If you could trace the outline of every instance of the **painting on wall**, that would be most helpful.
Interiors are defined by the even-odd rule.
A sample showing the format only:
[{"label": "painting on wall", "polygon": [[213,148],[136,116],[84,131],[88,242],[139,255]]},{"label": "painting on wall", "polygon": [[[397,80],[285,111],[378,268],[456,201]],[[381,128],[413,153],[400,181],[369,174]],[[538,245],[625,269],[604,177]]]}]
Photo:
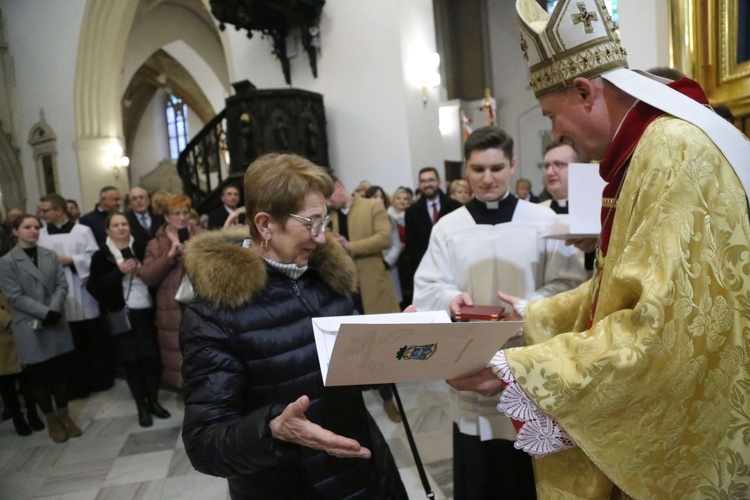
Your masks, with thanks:
[{"label": "painting on wall", "polygon": [[671,0],[669,5],[671,22],[670,31],[670,42],[671,64],[699,82],[705,90],[711,105],[727,105],[735,117],[735,123],[746,135],[750,133],[750,41],[748,37],[750,30],[750,0],[719,0],[712,2],[697,0]]}]

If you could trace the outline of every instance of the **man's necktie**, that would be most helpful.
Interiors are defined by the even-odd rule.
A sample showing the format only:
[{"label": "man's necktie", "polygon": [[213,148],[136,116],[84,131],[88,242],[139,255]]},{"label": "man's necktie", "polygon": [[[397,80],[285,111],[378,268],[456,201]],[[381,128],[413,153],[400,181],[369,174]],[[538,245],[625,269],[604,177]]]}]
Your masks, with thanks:
[{"label": "man's necktie", "polygon": [[144,229],[149,230],[149,225],[147,220],[146,215],[140,215],[140,223]]},{"label": "man's necktie", "polygon": [[438,207],[436,202],[432,202],[432,221],[433,225],[438,221],[439,215]]}]

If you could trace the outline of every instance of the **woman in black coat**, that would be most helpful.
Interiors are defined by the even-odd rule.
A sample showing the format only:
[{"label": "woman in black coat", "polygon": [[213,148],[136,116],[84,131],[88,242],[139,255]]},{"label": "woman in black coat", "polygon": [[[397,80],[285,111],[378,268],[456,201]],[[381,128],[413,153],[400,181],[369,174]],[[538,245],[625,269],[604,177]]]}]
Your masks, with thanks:
[{"label": "woman in black coat", "polygon": [[334,187],[326,171],[295,155],[267,155],[255,161],[244,174],[249,229],[206,233],[191,240],[185,251],[185,264],[199,300],[188,307],[180,328],[185,401],[183,438],[189,459],[199,472],[228,478],[231,498],[337,498],[406,498],[406,493],[386,442],[366,409],[359,387],[323,387],[311,321],[311,317],[347,315],[353,310],[349,296],[356,287],[354,263],[334,238],[326,239],[327,209],[325,200]]},{"label": "woman in black coat", "polygon": [[135,241],[131,234],[128,221],[124,214],[114,213],[108,216],[106,223],[107,236],[105,249],[98,250],[93,256],[86,288],[99,303],[103,315],[122,310],[127,302],[131,330],[113,336],[113,348],[116,361],[125,368],[127,383],[137,406],[139,425],[147,428],[153,425],[152,415],[161,418],[170,418],[170,413],[159,404],[158,393],[160,382],[160,372],[159,353],[156,339],[155,314],[152,297],[148,288],[138,276],[145,252],[145,242]]}]

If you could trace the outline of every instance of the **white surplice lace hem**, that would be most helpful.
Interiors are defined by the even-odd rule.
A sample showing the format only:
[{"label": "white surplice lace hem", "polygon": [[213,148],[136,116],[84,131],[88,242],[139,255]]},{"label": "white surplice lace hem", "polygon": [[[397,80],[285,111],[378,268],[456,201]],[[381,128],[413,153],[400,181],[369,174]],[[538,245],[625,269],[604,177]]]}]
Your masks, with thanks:
[{"label": "white surplice lace hem", "polygon": [[536,457],[544,456],[575,447],[577,446],[569,434],[555,421],[539,409],[520,387],[508,366],[504,351],[498,351],[490,362],[493,372],[507,384],[501,395],[498,410],[514,420],[523,422],[514,445],[515,449],[520,449]]}]

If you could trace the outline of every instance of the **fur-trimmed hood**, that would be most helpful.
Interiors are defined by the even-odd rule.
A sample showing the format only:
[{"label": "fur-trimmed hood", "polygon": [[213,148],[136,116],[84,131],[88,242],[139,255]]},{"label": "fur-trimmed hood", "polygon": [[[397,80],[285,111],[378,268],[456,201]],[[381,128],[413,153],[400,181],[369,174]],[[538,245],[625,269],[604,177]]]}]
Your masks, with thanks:
[{"label": "fur-trimmed hood", "polygon": [[[186,271],[192,282],[197,296],[208,301],[218,307],[237,308],[249,301],[256,294],[265,288],[267,281],[267,268],[264,260],[254,251],[241,245],[244,240],[249,239],[249,232],[245,227],[226,230],[205,232],[190,239],[185,248],[184,258]],[[353,261],[331,233],[326,233],[326,244],[318,246],[311,256],[309,266],[319,272],[323,282],[338,294],[347,295],[357,290],[357,272]]]}]

